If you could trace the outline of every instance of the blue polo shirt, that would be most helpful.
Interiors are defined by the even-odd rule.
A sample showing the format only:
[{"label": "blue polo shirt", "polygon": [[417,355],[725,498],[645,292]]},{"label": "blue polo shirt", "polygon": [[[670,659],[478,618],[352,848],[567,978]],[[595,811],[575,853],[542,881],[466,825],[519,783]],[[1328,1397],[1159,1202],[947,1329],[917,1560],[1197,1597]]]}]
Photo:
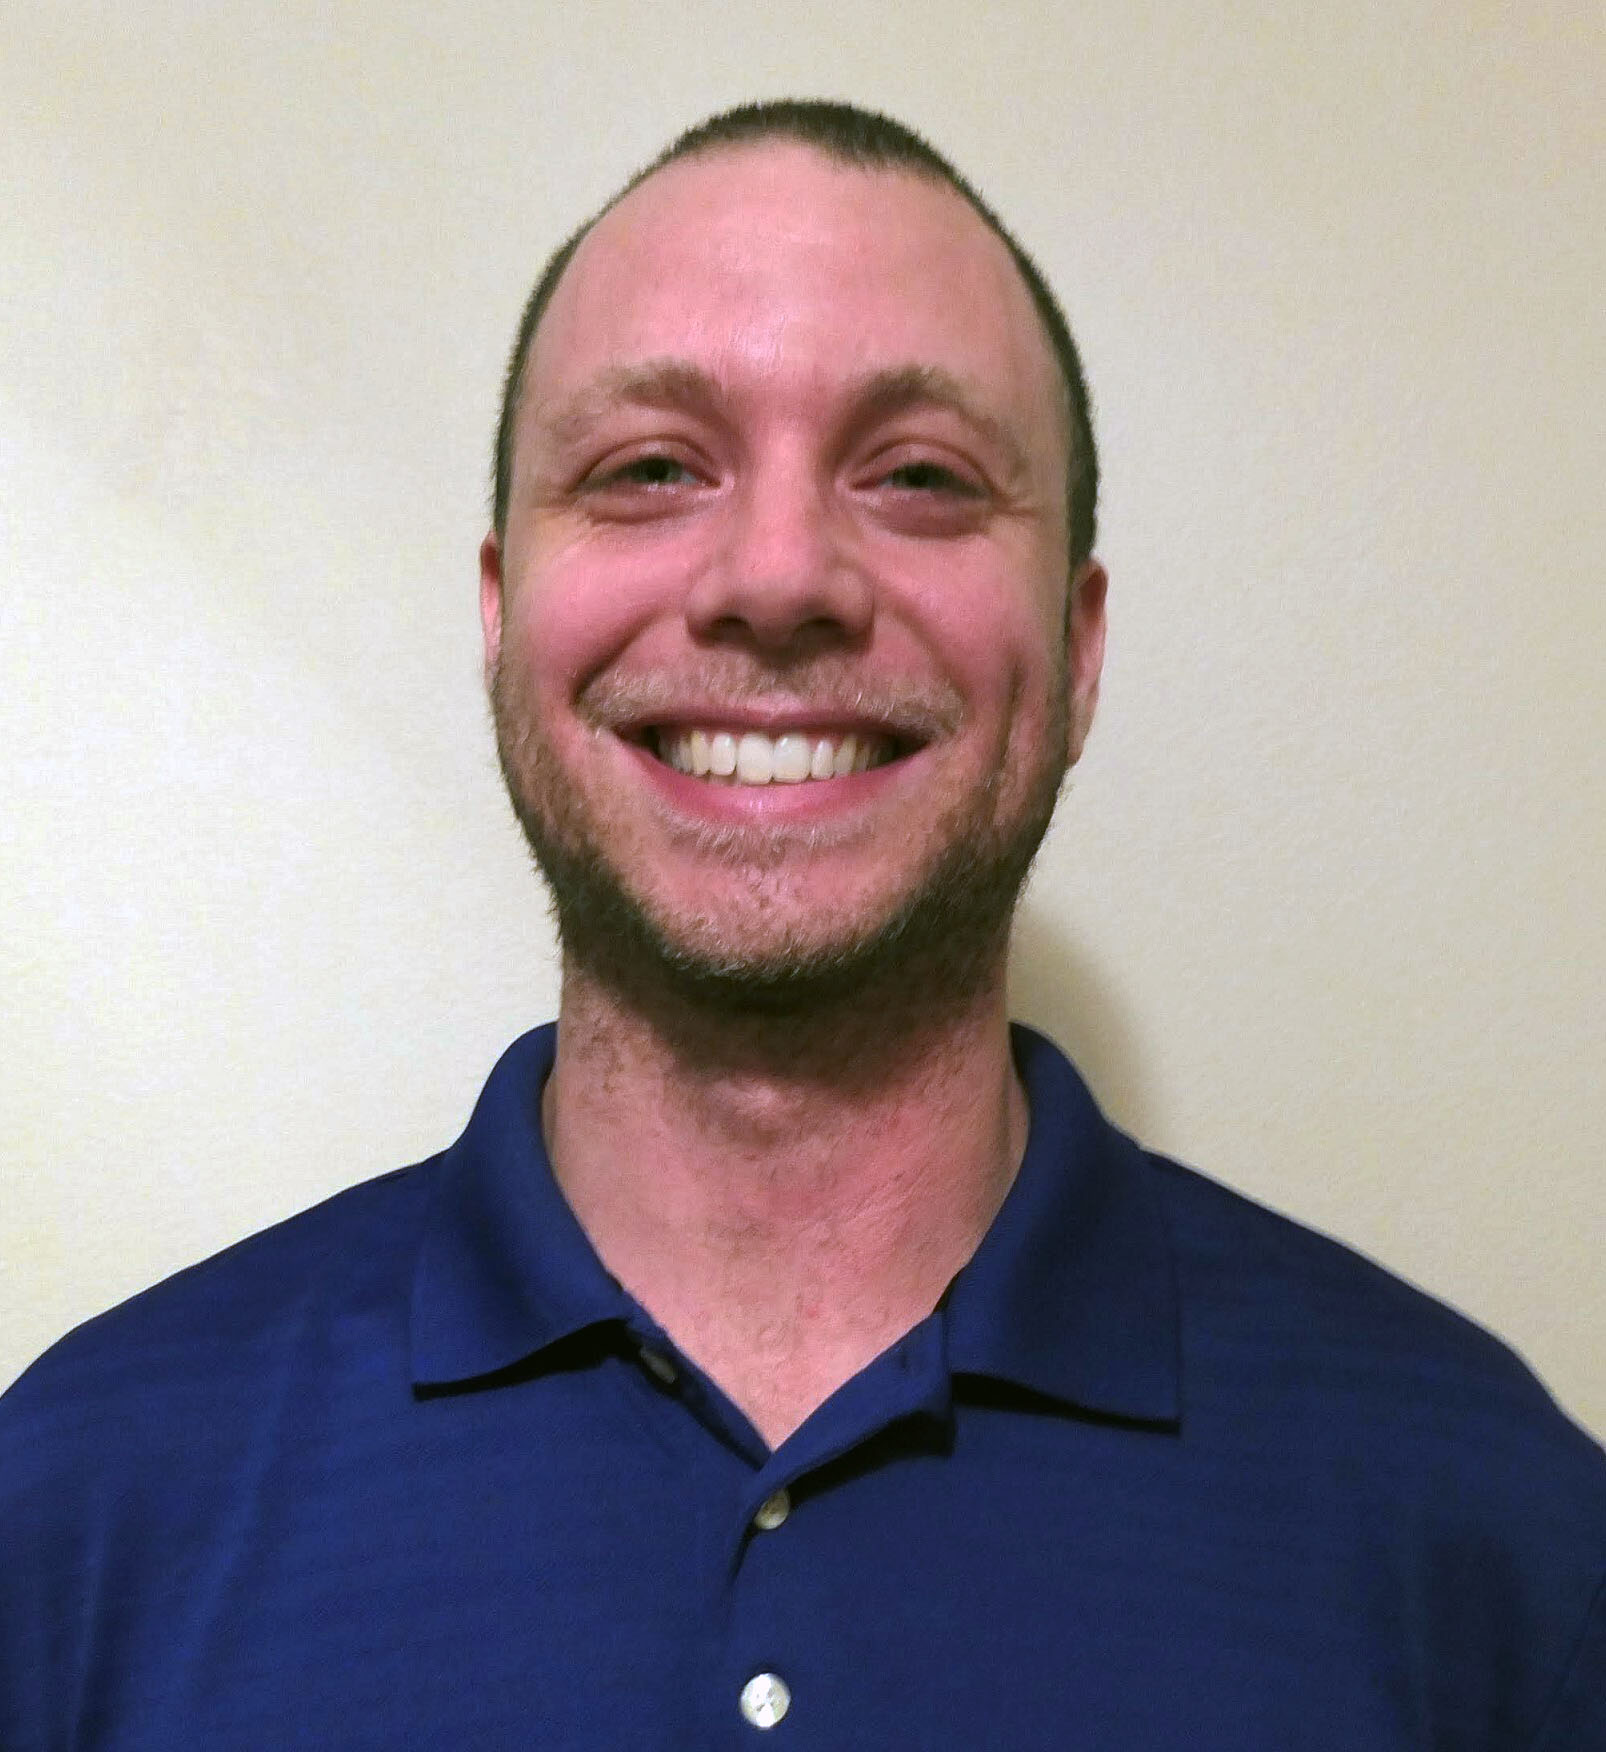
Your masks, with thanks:
[{"label": "blue polo shirt", "polygon": [[928,1318],[839,1391],[775,1452],[606,1272],[555,1185],[541,1143],[538,1100],[556,1037],[549,1027],[519,1040],[496,1067],[463,1138],[438,1158],[356,1188],[163,1284],[66,1338],[0,1402],[0,1746],[7,1752],[572,1748],[1169,1749],[1209,1752],[1422,1748],[1565,1752],[1606,1748],[1606,1459],[1495,1340],[1349,1252],[1134,1144],[1104,1122],[1073,1070],[1046,1040],[1016,1031],[1032,1126],[1019,1179],[977,1253]]}]

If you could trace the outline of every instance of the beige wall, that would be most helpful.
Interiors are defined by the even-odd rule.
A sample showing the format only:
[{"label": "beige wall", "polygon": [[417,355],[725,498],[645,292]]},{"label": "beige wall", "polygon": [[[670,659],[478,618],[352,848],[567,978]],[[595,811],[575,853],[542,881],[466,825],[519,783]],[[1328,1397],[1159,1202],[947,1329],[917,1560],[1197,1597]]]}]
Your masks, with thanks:
[{"label": "beige wall", "polygon": [[1598,5],[1441,0],[845,6],[667,3],[146,5],[3,6],[0,687],[4,908],[0,947],[0,1379],[73,1321],[256,1226],[451,1139],[500,1045],[553,1008],[553,958],[540,895],[499,796],[478,690],[473,569],[497,376],[519,302],[540,255],[626,171],[700,112],[752,94],[837,93],[889,107],[948,147],[1043,258],[1081,331],[1101,414],[1114,636],[1103,718],[1029,900],[1017,1000],[1076,1050],[1113,1112],[1151,1141],[1358,1245],[1507,1334],[1587,1423],[1606,1430],[1602,865],[1606,863],[1603,259],[1605,28]]}]

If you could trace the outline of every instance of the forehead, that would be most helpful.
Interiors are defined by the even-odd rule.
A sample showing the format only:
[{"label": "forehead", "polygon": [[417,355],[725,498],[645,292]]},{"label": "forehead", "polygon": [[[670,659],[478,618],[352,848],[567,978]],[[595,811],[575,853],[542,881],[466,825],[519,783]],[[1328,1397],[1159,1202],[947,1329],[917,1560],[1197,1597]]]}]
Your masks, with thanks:
[{"label": "forehead", "polygon": [[641,360],[681,360],[718,379],[819,392],[893,368],[935,367],[992,401],[1056,467],[1063,466],[1064,404],[1059,369],[1029,293],[1005,245],[956,191],[940,181],[903,170],[844,165],[805,145],[769,143],[715,150],[667,165],[614,205],[582,240],[546,311],[529,359],[525,399],[541,404]]}]

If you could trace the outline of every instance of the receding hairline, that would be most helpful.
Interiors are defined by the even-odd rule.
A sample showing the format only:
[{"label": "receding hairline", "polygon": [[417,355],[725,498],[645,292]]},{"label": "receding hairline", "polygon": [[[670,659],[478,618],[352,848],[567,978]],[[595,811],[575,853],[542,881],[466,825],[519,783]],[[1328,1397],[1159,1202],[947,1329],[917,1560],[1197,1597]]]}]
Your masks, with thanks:
[{"label": "receding hairline", "polygon": [[[1052,396],[1061,442],[1073,446],[1070,392],[1049,335],[1034,308],[1029,288],[1016,268],[1006,242],[947,178],[917,165],[861,161],[825,151],[811,143],[782,136],[711,144],[645,170],[571,237],[559,272],[547,289],[539,320],[527,338],[512,403],[511,419],[516,426],[528,404],[534,358],[542,328],[578,257],[599,227],[634,194],[666,173],[708,161],[762,150],[806,152],[845,171],[896,176],[905,172],[945,194],[979,226],[1000,253],[1008,273],[1025,297],[1027,319],[1035,325],[1053,388]],[[907,404],[920,400],[949,404],[973,424],[992,433],[1022,470],[1026,461],[1009,429],[981,408],[978,396],[960,379],[940,365],[913,361],[877,371],[865,389],[883,401]],[[585,385],[572,408],[552,409],[552,423],[562,428],[592,402],[661,386],[663,378],[686,372],[675,360],[653,360],[617,364],[603,371],[595,382]]]},{"label": "receding hairline", "polygon": [[[1000,246],[1017,282],[1035,307],[1031,287],[1014,259],[1009,236],[960,179],[918,159],[872,158],[792,133],[777,132],[734,139],[713,138],[704,143],[665,154],[641,170],[574,231],[554,257],[535,322],[523,340],[511,402],[514,420],[526,394],[531,361],[544,320],[580,253],[599,227],[621,206],[648,185],[668,173],[712,161],[770,153],[804,152],[845,172],[898,179],[907,178],[948,193]],[[1070,388],[1059,365],[1053,340],[1039,317],[1038,321],[1061,393],[1059,399],[1069,417]]]},{"label": "receding hairline", "polygon": [[493,525],[499,539],[505,532],[516,428],[526,391],[530,360],[547,309],[579,251],[598,225],[638,189],[671,167],[751,150],[805,150],[841,169],[904,176],[951,191],[1001,244],[1036,315],[1056,368],[1067,450],[1067,535],[1073,568],[1091,553],[1095,538],[1099,470],[1088,391],[1076,342],[1054,292],[1034,260],[960,171],[917,133],[892,119],[846,105],[789,100],[746,105],[710,118],[686,131],[636,174],[552,254],[525,306],[503,388],[493,479]]}]

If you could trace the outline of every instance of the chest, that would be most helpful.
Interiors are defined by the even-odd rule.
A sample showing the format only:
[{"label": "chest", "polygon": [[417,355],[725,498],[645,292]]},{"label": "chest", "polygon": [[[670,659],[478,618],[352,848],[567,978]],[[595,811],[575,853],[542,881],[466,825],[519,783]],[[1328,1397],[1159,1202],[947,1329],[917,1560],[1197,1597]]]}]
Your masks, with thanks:
[{"label": "chest", "polygon": [[803,1748],[1187,1748],[1193,1752],[1485,1744],[1434,1737],[1435,1702],[1410,1652],[1421,1647],[1419,1556],[1381,1544],[1342,1496],[1281,1503],[1255,1469],[1203,1463],[1156,1433],[1082,1428],[1028,1413],[959,1407],[948,1424],[917,1412],[811,1456],[743,1453],[695,1403],[699,1382],[621,1364],[607,1371],[422,1407],[415,1415],[281,1451],[213,1500],[166,1500],[154,1481],[98,1554],[96,1585],[63,1621],[75,1716],[51,1752],[189,1752],[189,1748],[390,1747],[739,1748],[764,1743]]}]

